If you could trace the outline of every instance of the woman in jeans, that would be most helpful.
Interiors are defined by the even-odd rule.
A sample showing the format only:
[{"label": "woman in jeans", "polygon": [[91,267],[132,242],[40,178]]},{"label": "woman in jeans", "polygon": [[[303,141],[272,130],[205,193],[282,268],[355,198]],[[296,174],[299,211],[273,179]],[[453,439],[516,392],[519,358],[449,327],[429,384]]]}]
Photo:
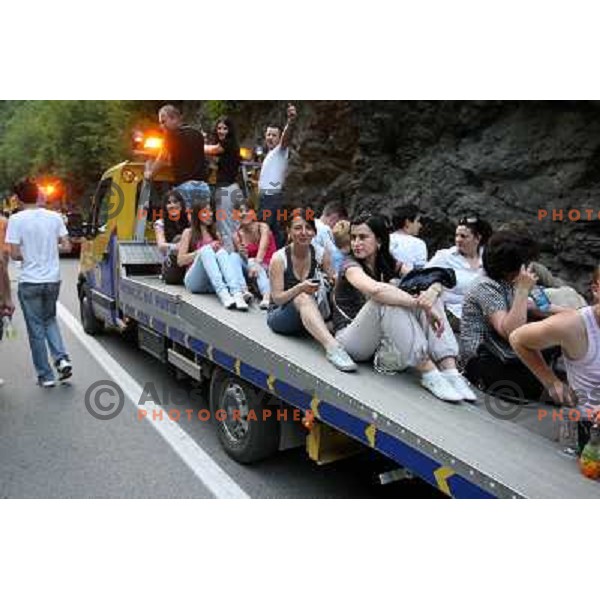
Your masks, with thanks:
[{"label": "woman in jeans", "polygon": [[233,218],[233,202],[243,197],[241,190],[237,182],[240,162],[240,149],[233,123],[229,117],[222,116],[216,121],[213,137],[214,144],[204,146],[205,155],[216,157],[218,163],[217,168],[215,199],[217,229],[224,247],[230,253],[233,249],[233,234],[236,228],[236,224]]},{"label": "woman in jeans", "polygon": [[244,299],[231,270],[227,251],[223,247],[216,228],[209,199],[197,201],[192,207],[191,226],[184,231],[179,245],[178,260],[179,265],[188,267],[184,280],[184,285],[187,290],[193,293],[215,293],[225,308],[236,308],[243,311],[248,310],[248,306]]},{"label": "woman in jeans", "polygon": [[316,233],[316,228],[313,220],[308,218],[306,209],[296,209],[287,223],[287,228],[290,244],[275,253],[271,261],[269,272],[271,291],[271,304],[266,322],[274,332],[285,335],[294,335],[306,331],[324,347],[328,360],[341,371],[356,371],[356,365],[328,330],[315,298],[320,285],[315,279],[318,269],[314,248],[311,243]]},{"label": "woman in jeans", "polygon": [[252,295],[248,290],[247,278],[255,281],[262,297],[259,307],[263,310],[268,309],[270,302],[270,285],[268,275],[268,270],[271,259],[276,250],[275,238],[268,225],[262,222],[257,222],[255,212],[250,209],[247,201],[243,200],[234,204],[235,221],[239,221],[240,225],[233,237],[235,251],[229,255],[232,269],[238,286],[246,299],[251,299]]},{"label": "woman in jeans", "polygon": [[457,342],[449,326],[439,298],[442,289],[441,284],[435,284],[417,298],[399,289],[389,282],[395,277],[395,261],[389,252],[389,235],[386,220],[382,215],[362,215],[351,223],[351,253],[342,264],[336,285],[334,297],[334,326],[336,337],[355,361],[366,361],[372,358],[384,337],[390,340],[398,355],[398,360],[402,367],[414,367],[421,375],[421,384],[435,396],[446,401],[475,400],[476,396],[456,368]]}]

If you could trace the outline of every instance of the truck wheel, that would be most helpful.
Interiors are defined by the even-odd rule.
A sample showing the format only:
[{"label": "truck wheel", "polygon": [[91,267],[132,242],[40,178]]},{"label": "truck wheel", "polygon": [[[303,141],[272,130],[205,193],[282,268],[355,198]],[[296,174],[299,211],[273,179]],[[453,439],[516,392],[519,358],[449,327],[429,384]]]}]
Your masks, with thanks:
[{"label": "truck wheel", "polygon": [[104,323],[95,317],[93,310],[89,293],[84,289],[80,297],[80,316],[83,328],[88,335],[95,336],[102,332],[104,328]]},{"label": "truck wheel", "polygon": [[[266,401],[269,396],[239,378],[222,371],[215,370],[211,387],[210,402],[213,417],[216,423],[219,439],[227,454],[241,464],[249,464],[265,458],[275,453],[279,447],[280,429],[276,417],[275,407],[268,407]],[[263,409],[272,409],[272,416],[263,415]]]}]

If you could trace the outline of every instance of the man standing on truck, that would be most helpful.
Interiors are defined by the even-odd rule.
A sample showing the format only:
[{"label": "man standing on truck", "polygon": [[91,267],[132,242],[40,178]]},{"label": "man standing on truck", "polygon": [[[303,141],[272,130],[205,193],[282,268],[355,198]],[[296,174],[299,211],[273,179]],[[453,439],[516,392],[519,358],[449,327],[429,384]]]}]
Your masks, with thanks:
[{"label": "man standing on truck", "polygon": [[56,383],[53,371],[48,361],[48,346],[52,355],[60,382],[72,376],[72,365],[65,349],[56,318],[56,307],[60,286],[59,244],[68,252],[70,248],[67,231],[63,219],[58,213],[48,210],[37,203],[40,199],[37,185],[31,180],[18,184],[15,191],[26,209],[9,218],[5,241],[10,245],[10,252],[12,260],[22,260],[22,266],[18,289],[18,296],[26,323],[33,362],[36,370],[39,384],[43,387],[53,387]]},{"label": "man standing on truck", "polygon": [[262,218],[269,226],[274,235],[277,247],[281,249],[285,244],[286,235],[282,215],[279,211],[283,208],[283,187],[286,179],[289,155],[289,148],[295,127],[297,114],[295,106],[289,104],[287,110],[287,123],[282,133],[281,127],[277,125],[269,125],[266,130],[265,141],[268,152],[262,164],[259,181],[259,201]]},{"label": "man standing on truck", "polygon": [[161,107],[158,113],[159,123],[165,134],[164,144],[157,158],[147,164],[144,175],[145,179],[151,181],[159,170],[168,165],[172,166],[174,177],[174,184],[184,197],[189,209],[194,200],[208,197],[210,192],[206,179],[206,168],[204,148],[204,137],[201,131],[184,123],[181,112],[173,105],[168,104]]}]

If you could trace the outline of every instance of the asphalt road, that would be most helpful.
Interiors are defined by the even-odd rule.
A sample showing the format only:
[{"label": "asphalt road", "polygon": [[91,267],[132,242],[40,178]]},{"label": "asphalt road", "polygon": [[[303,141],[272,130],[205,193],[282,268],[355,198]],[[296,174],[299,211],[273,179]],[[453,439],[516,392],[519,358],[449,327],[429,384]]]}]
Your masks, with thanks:
[{"label": "asphalt road", "polygon": [[[121,379],[129,378],[142,389],[150,383],[158,390],[179,388],[181,397],[188,397],[192,384],[178,382],[161,363],[113,332],[95,338],[100,346],[91,346],[72,329],[73,318],[61,319],[61,331],[74,365],[74,374],[70,382],[48,390],[36,386],[22,315],[18,308],[14,320],[18,339],[0,342],[0,376],[7,381],[0,391],[0,498],[210,498],[215,496],[214,488],[203,474],[219,471],[217,475],[250,498],[441,498],[441,494],[420,480],[401,481],[384,486],[376,483],[377,475],[390,467],[378,456],[368,453],[329,465],[319,466],[309,460],[303,449],[288,450],[251,467],[237,464],[226,455],[219,444],[213,425],[196,419],[181,419],[166,438],[149,420],[138,420],[135,403],[126,401],[121,413],[111,420],[99,420],[92,417],[84,405],[85,392],[96,382],[115,378],[116,371],[107,372],[107,363],[115,363],[122,371]],[[60,304],[79,322],[79,310],[76,289],[78,260],[64,257],[61,262],[63,280]],[[204,398],[188,399],[179,409],[208,407]],[[188,451],[182,452],[182,437]]]}]

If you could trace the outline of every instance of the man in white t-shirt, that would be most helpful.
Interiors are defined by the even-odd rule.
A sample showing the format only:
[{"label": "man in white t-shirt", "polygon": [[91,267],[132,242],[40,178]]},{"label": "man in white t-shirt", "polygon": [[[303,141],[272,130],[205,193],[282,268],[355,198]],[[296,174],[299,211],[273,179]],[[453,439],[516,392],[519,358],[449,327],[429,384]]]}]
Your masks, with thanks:
[{"label": "man in white t-shirt", "polygon": [[336,247],[333,235],[332,230],[338,221],[348,219],[348,215],[345,207],[342,202],[333,200],[327,203],[324,207],[320,218],[315,219],[316,234],[312,241],[313,246],[317,252],[317,257],[319,260],[324,256],[325,252],[329,252],[330,256],[334,254]]},{"label": "man in white t-shirt", "polygon": [[427,247],[424,241],[418,237],[422,226],[418,207],[411,204],[396,208],[393,213],[392,218],[392,223],[395,231],[390,236],[390,252],[396,261],[402,263],[405,271],[424,267],[427,261]]},{"label": "man in white t-shirt", "polygon": [[39,383],[43,387],[53,387],[56,383],[54,373],[49,363],[47,346],[49,348],[60,380],[64,380],[72,376],[72,366],[64,346],[56,318],[56,305],[60,288],[59,243],[65,251],[69,251],[68,233],[63,220],[59,214],[45,209],[39,197],[37,185],[29,180],[17,185],[16,192],[24,206],[24,210],[9,218],[5,242],[10,245],[10,252],[12,260],[22,260],[22,265],[18,289],[18,296],[27,327],[31,352]]},{"label": "man in white t-shirt", "polygon": [[265,141],[268,152],[262,164],[259,181],[259,201],[262,220],[268,224],[274,235],[277,247],[280,248],[285,245],[285,227],[283,221],[283,187],[286,179],[289,155],[289,147],[293,134],[297,115],[296,108],[290,104],[287,109],[287,123],[282,133],[280,126],[271,125],[266,128]]}]

